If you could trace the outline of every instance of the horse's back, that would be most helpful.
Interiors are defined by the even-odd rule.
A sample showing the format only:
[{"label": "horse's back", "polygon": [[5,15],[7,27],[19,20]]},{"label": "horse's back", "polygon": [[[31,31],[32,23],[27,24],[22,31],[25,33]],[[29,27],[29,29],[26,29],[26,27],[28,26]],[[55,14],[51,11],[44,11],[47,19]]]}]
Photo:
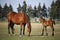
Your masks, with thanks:
[{"label": "horse's back", "polygon": [[10,12],[6,15],[9,16],[13,16],[18,14],[15,12]]},{"label": "horse's back", "polygon": [[8,14],[8,18],[9,22],[12,21],[14,23],[19,24],[20,22],[24,23],[25,21],[25,24],[28,20],[27,16],[23,13],[19,13],[13,12],[9,12]]},{"label": "horse's back", "polygon": [[14,12],[10,12],[6,15],[9,17],[9,16],[12,17],[16,17],[14,16],[19,17],[24,16],[24,13],[18,13]]}]

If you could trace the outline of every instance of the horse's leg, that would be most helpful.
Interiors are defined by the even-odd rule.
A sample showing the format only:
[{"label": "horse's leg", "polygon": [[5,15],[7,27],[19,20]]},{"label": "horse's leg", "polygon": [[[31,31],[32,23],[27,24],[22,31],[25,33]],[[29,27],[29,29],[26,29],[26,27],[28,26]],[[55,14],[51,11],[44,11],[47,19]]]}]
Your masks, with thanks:
[{"label": "horse's leg", "polygon": [[45,26],[46,37],[47,36],[48,36],[47,30],[47,26]]},{"label": "horse's leg", "polygon": [[41,37],[44,33],[44,27],[43,27]]},{"label": "horse's leg", "polygon": [[14,24],[12,22],[11,25],[12,34],[14,34]]},{"label": "horse's leg", "polygon": [[24,22],[23,27],[23,35],[25,35],[25,26],[26,24]]},{"label": "horse's leg", "polygon": [[53,25],[51,26],[52,30],[52,36],[54,36],[54,29]]},{"label": "horse's leg", "polygon": [[10,21],[8,24],[8,34],[10,34]]},{"label": "horse's leg", "polygon": [[22,24],[20,24],[20,35],[22,35]]}]

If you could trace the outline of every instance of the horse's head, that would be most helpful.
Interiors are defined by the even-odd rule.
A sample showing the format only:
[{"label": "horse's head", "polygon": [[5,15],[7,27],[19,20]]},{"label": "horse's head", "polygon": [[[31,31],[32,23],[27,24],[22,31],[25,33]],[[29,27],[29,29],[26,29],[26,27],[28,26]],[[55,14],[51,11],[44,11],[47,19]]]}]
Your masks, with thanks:
[{"label": "horse's head", "polygon": [[28,36],[30,36],[31,30],[31,25],[29,16],[25,14],[24,17],[24,21],[26,22],[28,30],[27,29],[28,33]]},{"label": "horse's head", "polygon": [[41,16],[39,20],[41,21],[39,22],[44,22],[45,20],[45,18],[44,20]]}]

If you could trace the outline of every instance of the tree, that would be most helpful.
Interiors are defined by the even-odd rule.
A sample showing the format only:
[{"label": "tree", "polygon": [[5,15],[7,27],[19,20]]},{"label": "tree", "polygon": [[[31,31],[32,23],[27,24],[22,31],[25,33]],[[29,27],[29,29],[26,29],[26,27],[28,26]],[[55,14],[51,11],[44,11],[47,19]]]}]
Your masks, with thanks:
[{"label": "tree", "polygon": [[53,1],[51,5],[51,10],[50,15],[53,19],[57,19],[60,20],[60,10],[59,12],[60,8],[60,1],[58,0],[56,0],[56,2]]},{"label": "tree", "polygon": [[35,22],[37,22],[37,18],[36,20],[37,16],[38,18],[37,13],[37,9],[35,5],[34,7],[33,16],[35,17]]},{"label": "tree", "polygon": [[27,5],[25,1],[23,3],[22,10],[25,14],[26,13],[27,7]]},{"label": "tree", "polygon": [[56,8],[55,14],[57,15],[55,15],[56,19],[60,20],[60,0],[56,0],[55,4]]},{"label": "tree", "polygon": [[9,10],[9,6],[8,8],[7,3],[5,3],[5,5],[3,9],[3,17],[7,17],[7,14]]},{"label": "tree", "polygon": [[34,12],[33,16],[36,17],[37,17],[37,9],[35,5],[34,8]]},{"label": "tree", "polygon": [[39,2],[38,9],[38,14],[37,14],[39,18],[41,11],[41,6]]},{"label": "tree", "polygon": [[50,17],[54,19],[55,15],[54,13],[55,11],[55,5],[54,0],[51,5]]},{"label": "tree", "polygon": [[21,5],[19,3],[18,9],[17,7],[18,13],[22,11]]},{"label": "tree", "polygon": [[42,15],[45,17],[47,17],[47,9],[44,3],[42,10]]},{"label": "tree", "polygon": [[50,14],[49,14],[51,10],[50,6],[49,8],[48,6],[47,15],[49,18],[50,16]]},{"label": "tree", "polygon": [[28,7],[28,16],[33,17],[33,9],[31,5]]},{"label": "tree", "polygon": [[0,18],[2,18],[2,7],[0,3]]},{"label": "tree", "polygon": [[9,12],[12,11],[13,11],[12,5],[10,4],[9,8]]}]

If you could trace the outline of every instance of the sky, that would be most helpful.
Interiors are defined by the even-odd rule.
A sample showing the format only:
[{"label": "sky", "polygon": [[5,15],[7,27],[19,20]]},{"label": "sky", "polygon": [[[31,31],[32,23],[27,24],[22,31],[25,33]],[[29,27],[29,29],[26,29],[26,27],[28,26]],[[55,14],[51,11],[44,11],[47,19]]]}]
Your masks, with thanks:
[{"label": "sky", "polygon": [[[51,4],[53,0],[25,0],[28,7],[29,6],[31,5],[33,8],[35,5],[38,6],[40,2],[41,7],[42,5],[43,7],[44,2],[47,8],[50,7]],[[13,9],[16,13],[17,12],[17,8],[19,3],[22,7],[23,3],[24,0],[0,0],[0,4],[1,4],[3,8],[6,2],[9,7],[10,3],[13,7]]]}]

